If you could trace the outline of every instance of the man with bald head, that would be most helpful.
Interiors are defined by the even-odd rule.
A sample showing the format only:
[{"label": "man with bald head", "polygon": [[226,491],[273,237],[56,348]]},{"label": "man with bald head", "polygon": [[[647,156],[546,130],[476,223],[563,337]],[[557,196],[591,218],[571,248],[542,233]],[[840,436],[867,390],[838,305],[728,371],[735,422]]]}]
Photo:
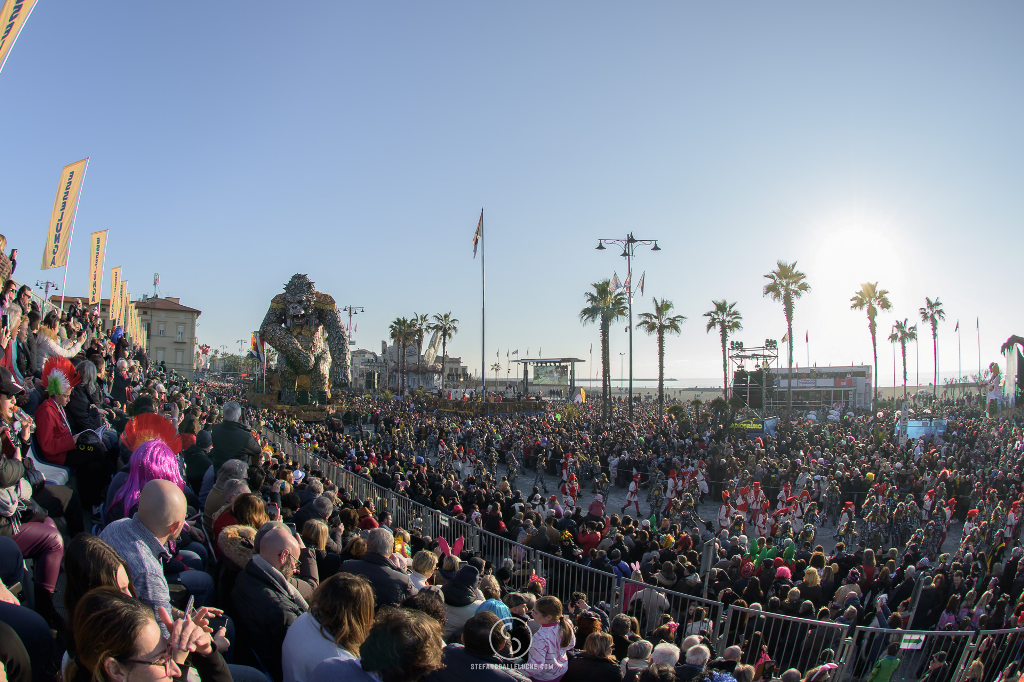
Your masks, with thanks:
[{"label": "man with bald head", "polygon": [[260,657],[260,661],[276,682],[282,679],[282,647],[288,627],[309,608],[307,602],[299,590],[295,574],[312,574],[307,580],[317,583],[315,559],[311,551],[305,548],[297,535],[292,534],[284,524],[279,522],[268,522],[261,527],[254,540],[254,555],[237,578],[231,597],[234,616],[239,634],[247,646]]},{"label": "man with bald head", "polygon": [[[120,519],[108,525],[99,536],[114,548],[127,564],[138,597],[155,609],[161,606],[172,612],[167,578],[164,565],[176,563],[168,548],[168,542],[177,538],[185,526],[187,506],[183,492],[173,482],[155,478],[146,484],[140,494],[137,513],[131,518]],[[177,579],[195,598],[196,608],[209,604],[213,594],[214,586],[212,576],[201,571],[181,571]]]}]

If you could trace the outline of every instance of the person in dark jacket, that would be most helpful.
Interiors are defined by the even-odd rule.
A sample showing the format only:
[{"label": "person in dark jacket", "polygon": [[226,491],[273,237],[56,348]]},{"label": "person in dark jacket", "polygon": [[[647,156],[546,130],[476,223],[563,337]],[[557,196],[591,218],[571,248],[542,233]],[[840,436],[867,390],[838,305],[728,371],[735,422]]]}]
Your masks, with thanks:
[{"label": "person in dark jacket", "polygon": [[203,430],[196,435],[196,443],[181,453],[185,466],[185,478],[194,492],[202,488],[202,479],[211,465],[210,453],[212,449],[212,437],[210,432]]},{"label": "person in dark jacket", "polygon": [[563,678],[563,682],[622,682],[622,671],[613,653],[613,639],[611,635],[601,632],[595,632],[588,636],[584,646],[584,653],[568,661],[568,669]]},{"label": "person in dark jacket", "polygon": [[367,550],[362,559],[345,561],[342,566],[342,571],[366,577],[373,587],[376,597],[376,607],[378,612],[382,606],[398,606],[405,598],[414,594],[415,590],[408,574],[395,568],[388,558],[394,553],[394,538],[391,532],[384,527],[370,530],[366,539]]},{"label": "person in dark jacket", "polygon": [[505,626],[492,611],[482,611],[466,621],[463,631],[461,644],[453,643],[445,647],[442,653],[443,668],[437,670],[425,677],[423,682],[526,682],[529,678],[511,667],[506,667],[511,655],[509,648],[509,636]]},{"label": "person in dark jacket", "polygon": [[258,442],[251,432],[240,423],[241,413],[241,406],[236,401],[230,401],[224,405],[224,421],[214,426],[212,432],[213,451],[211,457],[215,470],[220,468],[223,463],[230,459],[238,459],[250,464],[259,459],[261,450]]},{"label": "person in dark jacket", "polygon": [[280,682],[283,676],[281,654],[287,628],[301,615],[308,610],[308,603],[291,581],[303,553],[299,543],[282,524],[276,524],[261,536],[258,531],[255,544],[258,549],[236,580],[231,597],[238,635],[242,638],[245,645],[258,656],[259,660],[275,682]]}]

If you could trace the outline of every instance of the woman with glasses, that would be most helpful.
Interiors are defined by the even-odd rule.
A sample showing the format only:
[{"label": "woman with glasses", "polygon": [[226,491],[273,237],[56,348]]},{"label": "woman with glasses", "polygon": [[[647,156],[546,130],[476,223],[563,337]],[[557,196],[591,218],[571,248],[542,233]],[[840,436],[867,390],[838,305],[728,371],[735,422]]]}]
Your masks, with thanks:
[{"label": "woman with glasses", "polygon": [[169,637],[164,637],[151,608],[146,604],[114,587],[101,587],[91,591],[80,599],[74,615],[74,636],[78,652],[63,670],[66,682],[155,682],[166,680],[184,680],[190,667],[194,666],[204,682],[231,682],[232,677],[209,632],[201,625],[187,619],[172,620],[162,607],[159,614],[169,633]]}]

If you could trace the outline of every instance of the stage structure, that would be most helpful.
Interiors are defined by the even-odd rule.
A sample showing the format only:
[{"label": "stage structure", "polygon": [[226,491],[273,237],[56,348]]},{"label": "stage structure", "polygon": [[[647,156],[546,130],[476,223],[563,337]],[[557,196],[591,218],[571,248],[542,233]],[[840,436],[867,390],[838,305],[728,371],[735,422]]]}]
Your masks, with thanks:
[{"label": "stage structure", "polygon": [[521,391],[525,394],[530,393],[530,376],[529,369],[532,364],[534,372],[533,386],[538,388],[543,387],[553,388],[567,386],[569,389],[568,396],[573,396],[575,392],[575,364],[586,361],[576,358],[525,358],[511,361],[523,365],[523,377],[520,383]]},{"label": "stage structure", "polygon": [[769,401],[769,392],[774,392],[774,382],[771,375],[771,366],[778,358],[778,344],[776,340],[766,339],[763,346],[745,347],[743,341],[730,341],[728,356],[733,378],[732,395],[742,398],[746,406],[755,411],[762,409]]}]

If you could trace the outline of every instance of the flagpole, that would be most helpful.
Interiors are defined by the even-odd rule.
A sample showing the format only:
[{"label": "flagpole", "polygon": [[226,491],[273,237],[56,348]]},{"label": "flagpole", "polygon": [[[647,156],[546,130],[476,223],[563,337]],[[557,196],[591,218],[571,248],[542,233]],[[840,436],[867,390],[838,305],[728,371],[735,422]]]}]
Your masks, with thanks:
[{"label": "flagpole", "polygon": [[[63,316],[63,305],[65,296],[67,272],[73,240],[73,234],[75,223],[77,219],[77,211],[80,204],[81,195],[84,188],[84,180],[87,174],[87,170],[89,161],[89,157],[87,157],[85,166],[82,172],[82,178],[80,182],[68,241],[68,249],[65,255],[65,262],[63,279],[61,291],[61,300],[60,307]],[[979,351],[979,359],[980,357],[980,349]]]},{"label": "flagpole", "polygon": [[980,316],[976,320],[977,335],[978,345],[978,358],[979,376],[979,380],[980,380],[982,369],[981,361],[980,342]]},{"label": "flagpole", "polygon": [[957,384],[962,380],[962,359],[961,338],[961,334],[959,330],[959,320],[957,323],[958,345],[958,371]]},{"label": "flagpole", "polygon": [[485,401],[486,395],[486,361],[485,338],[485,316],[486,301],[485,268],[485,244],[483,220],[483,209],[482,207],[480,221],[480,240],[481,262],[482,292],[482,319],[481,342],[482,355],[481,362],[481,376],[482,386],[481,401]]}]

